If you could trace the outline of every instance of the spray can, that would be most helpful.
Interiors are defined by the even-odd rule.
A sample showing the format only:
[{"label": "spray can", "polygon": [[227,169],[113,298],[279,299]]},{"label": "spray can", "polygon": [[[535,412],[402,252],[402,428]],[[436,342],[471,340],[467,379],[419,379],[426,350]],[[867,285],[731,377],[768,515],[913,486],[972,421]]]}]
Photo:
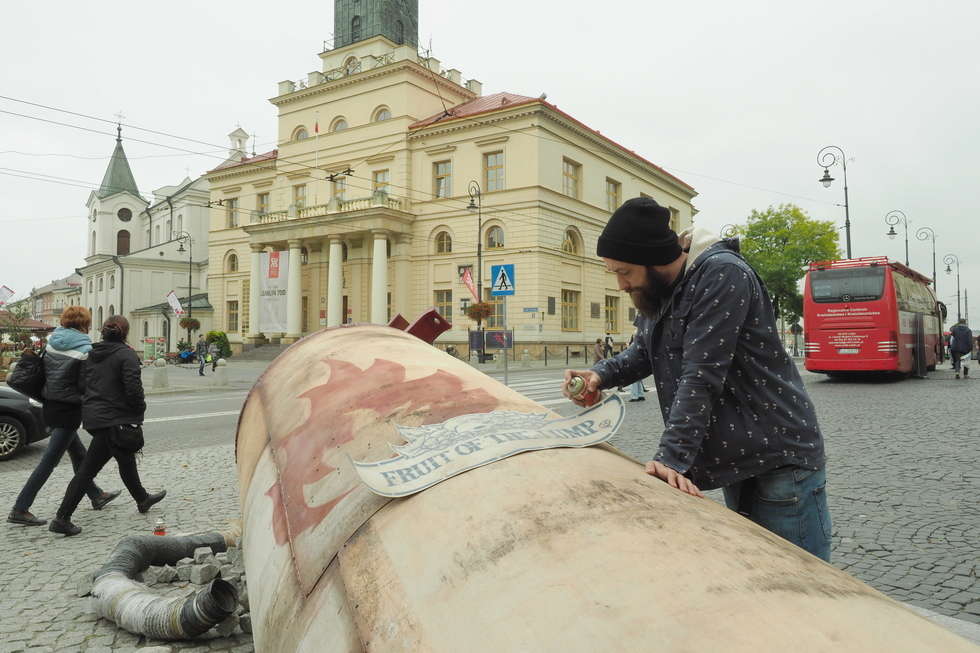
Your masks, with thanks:
[{"label": "spray can", "polygon": [[573,376],[568,383],[567,388],[570,395],[574,398],[585,403],[586,405],[590,406],[595,404],[599,401],[601,394],[599,390],[588,392],[586,389],[587,384],[585,379],[580,376]]},{"label": "spray can", "polygon": [[166,526],[163,518],[158,518],[154,526],[153,535],[162,536],[166,536]]}]

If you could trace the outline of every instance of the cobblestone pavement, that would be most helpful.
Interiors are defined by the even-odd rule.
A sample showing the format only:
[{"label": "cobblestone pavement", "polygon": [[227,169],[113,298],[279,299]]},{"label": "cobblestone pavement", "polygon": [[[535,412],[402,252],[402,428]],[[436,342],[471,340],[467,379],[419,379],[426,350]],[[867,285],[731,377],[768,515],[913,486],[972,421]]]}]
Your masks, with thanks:
[{"label": "cobblestone pavement", "polygon": [[[980,553],[980,428],[972,408],[980,394],[980,378],[955,380],[951,371],[945,369],[930,373],[928,380],[830,380],[823,375],[802,373],[817,410],[828,453],[828,495],[833,521],[833,564],[897,600],[980,625],[980,582],[977,577]],[[629,404],[628,418],[612,443],[634,457],[646,461],[652,455],[663,425],[655,395],[650,393],[646,402]],[[720,490],[708,493],[714,500],[722,501]]]},{"label": "cobblestone pavement", "polygon": [[[84,532],[70,539],[49,532],[46,527],[24,527],[0,523],[0,548],[5,553],[0,579],[0,653],[20,651],[66,651],[79,652],[134,651],[141,647],[166,644],[129,634],[107,621],[98,619],[90,610],[89,598],[76,597],[76,580],[82,573],[96,570],[119,540],[127,534],[150,534],[156,519],[163,515],[170,535],[224,528],[239,512],[233,446],[227,445],[143,456],[139,465],[143,483],[152,491],[166,487],[169,495],[146,514],[139,514],[132,499],[125,493],[101,512],[93,511],[85,498],[72,519]],[[196,641],[165,643],[177,651],[231,651],[238,653],[254,651],[250,635],[241,633],[223,638],[205,636]],[[32,510],[44,519],[52,517],[70,478],[70,465],[63,461],[42,490]],[[0,494],[11,504],[30,471],[0,472]],[[114,461],[109,463],[99,477],[104,488],[123,489]],[[9,505],[2,506],[4,519]]]}]

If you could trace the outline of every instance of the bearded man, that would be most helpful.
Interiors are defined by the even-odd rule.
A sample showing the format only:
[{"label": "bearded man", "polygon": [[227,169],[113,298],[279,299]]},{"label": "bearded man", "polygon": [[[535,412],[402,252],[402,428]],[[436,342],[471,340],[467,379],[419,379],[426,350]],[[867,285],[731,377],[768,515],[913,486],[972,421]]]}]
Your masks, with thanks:
[{"label": "bearded man", "polygon": [[824,448],[814,409],[796,366],[781,344],[771,300],[761,279],[739,253],[737,239],[720,240],[700,227],[677,234],[669,227],[670,211],[649,198],[634,198],[624,203],[612,216],[598,240],[597,253],[617,278],[620,289],[629,293],[638,311],[636,336],[631,347],[585,371],[566,370],[566,383],[574,374],[585,378],[587,391],[627,385],[653,374],[665,425],[656,453],[646,465],[646,472],[691,495],[703,496],[701,489],[723,488],[726,504],[771,531],[829,562],[831,522],[827,504]]}]

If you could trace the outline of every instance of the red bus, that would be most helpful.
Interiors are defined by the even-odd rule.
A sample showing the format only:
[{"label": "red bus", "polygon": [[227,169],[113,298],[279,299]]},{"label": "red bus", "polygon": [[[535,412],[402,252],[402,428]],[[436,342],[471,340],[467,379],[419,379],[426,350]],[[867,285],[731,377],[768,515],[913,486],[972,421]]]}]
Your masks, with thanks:
[{"label": "red bus", "polygon": [[835,375],[851,372],[892,372],[922,376],[942,361],[942,324],[945,307],[937,301],[928,277],[886,257],[867,257],[854,259],[811,263],[805,280],[803,309],[805,368],[810,371]]}]

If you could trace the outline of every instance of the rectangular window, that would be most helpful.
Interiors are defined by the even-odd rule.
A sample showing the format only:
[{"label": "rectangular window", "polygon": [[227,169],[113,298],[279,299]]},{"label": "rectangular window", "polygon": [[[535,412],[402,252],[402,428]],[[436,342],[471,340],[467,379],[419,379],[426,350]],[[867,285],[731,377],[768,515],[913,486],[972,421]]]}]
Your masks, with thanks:
[{"label": "rectangular window", "polygon": [[563,331],[579,331],[580,291],[562,289],[561,296],[562,323],[561,327]]},{"label": "rectangular window", "polygon": [[373,171],[373,192],[379,192],[390,193],[390,170],[388,169]]},{"label": "rectangular window", "polygon": [[301,209],[305,207],[306,203],[306,184],[301,184],[293,186],[293,203],[297,209]]},{"label": "rectangular window", "polygon": [[452,321],[452,290],[434,290],[434,306],[439,313],[448,320]]},{"label": "rectangular window", "polygon": [[581,165],[567,158],[563,158],[563,193],[570,197],[579,198],[579,190],[581,170]]},{"label": "rectangular window", "polygon": [[237,300],[226,302],[227,318],[227,332],[238,332],[239,328],[239,305]]},{"label": "rectangular window", "polygon": [[609,333],[620,333],[619,316],[619,297],[606,295],[605,298],[605,331]]},{"label": "rectangular window", "polygon": [[485,287],[484,292],[484,301],[492,305],[495,311],[485,320],[484,325],[487,328],[505,328],[504,300],[503,296],[495,296],[491,295],[491,289]]},{"label": "rectangular window", "polygon": [[341,202],[346,201],[346,177],[336,177],[333,183],[333,194],[336,199]]},{"label": "rectangular window", "polygon": [[679,217],[679,210],[673,207],[669,207],[670,214],[671,216],[669,225],[670,229],[676,232],[678,231]]},{"label": "rectangular window", "polygon": [[258,215],[266,215],[269,211],[269,202],[270,196],[268,192],[264,193],[259,193],[257,196],[257,200],[256,207]]},{"label": "rectangular window", "polygon": [[485,188],[487,192],[503,190],[505,188],[504,157],[503,152],[484,153],[484,172]]},{"label": "rectangular window", "polygon": [[451,180],[452,166],[451,161],[441,161],[433,164],[433,170],[434,184],[433,195],[437,198],[447,198],[451,196]]},{"label": "rectangular window", "polygon": [[391,292],[387,292],[387,321],[390,322],[392,318],[392,314],[391,297],[392,297]]},{"label": "rectangular window", "polygon": [[302,332],[307,332],[309,329],[309,297],[304,295],[301,299],[302,308],[301,329]]},{"label": "rectangular window", "polygon": [[[155,240],[158,244],[162,242],[161,237],[161,228],[158,224],[155,228]],[[234,225],[232,226],[236,226],[238,225]]]},{"label": "rectangular window", "polygon": [[[224,200],[224,202],[226,209],[226,224],[227,228],[237,228],[239,224],[238,219],[238,198],[229,198]],[[159,232],[159,227],[157,227],[157,232],[155,235],[158,243],[160,235]]]},{"label": "rectangular window", "polygon": [[147,227],[145,234],[146,243],[146,247],[150,247],[152,245],[151,236],[151,230]]},{"label": "rectangular window", "polygon": [[606,186],[607,208],[610,212],[614,212],[621,205],[621,184],[613,179],[606,178]]}]

